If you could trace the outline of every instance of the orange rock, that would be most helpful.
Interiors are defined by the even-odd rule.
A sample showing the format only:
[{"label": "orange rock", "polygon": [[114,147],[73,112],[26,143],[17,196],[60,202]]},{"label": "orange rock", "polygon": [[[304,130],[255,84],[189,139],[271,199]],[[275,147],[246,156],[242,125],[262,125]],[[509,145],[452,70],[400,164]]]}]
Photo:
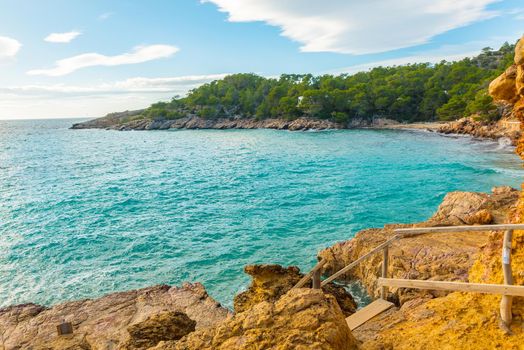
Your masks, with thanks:
[{"label": "orange rock", "polygon": [[275,303],[262,302],[243,312],[236,314],[216,327],[198,330],[175,342],[162,342],[150,350],[212,350],[268,349],[291,350],[295,349],[344,350],[357,349],[357,343],[347,326],[345,319],[334,297],[319,290],[307,289],[292,289]]},{"label": "orange rock", "polygon": [[[247,265],[243,270],[252,277],[252,282],[247,290],[235,296],[234,301],[234,308],[236,313],[245,311],[262,301],[275,302],[283,295],[287,293],[303,276],[297,267],[293,266],[285,268],[279,265]],[[344,315],[348,316],[352,314],[356,311],[357,306],[352,296],[343,287],[330,283],[322,288],[325,293],[333,295],[336,299]],[[311,280],[304,287],[311,288]]]},{"label": "orange rock", "polygon": [[524,65],[524,35],[523,35],[516,45],[515,50],[515,52],[514,61],[516,65]]},{"label": "orange rock", "polygon": [[520,96],[520,97],[524,96],[524,65],[521,65],[517,66],[517,72],[515,80],[515,87],[516,95]]},{"label": "orange rock", "polygon": [[517,66],[511,66],[504,72],[489,84],[489,93],[495,101],[503,101],[514,102],[518,99],[516,92],[516,86]]},{"label": "orange rock", "polygon": [[[174,339],[173,329],[179,329],[177,335],[186,334],[191,327],[201,328],[210,327],[229,317],[229,312],[209,296],[202,285],[198,283],[192,284],[187,283],[180,287],[171,287],[162,285],[136,290],[109,294],[101,298],[67,302],[48,308],[31,304],[19,305],[0,309],[0,350],[30,349],[61,350],[67,349],[74,350],[84,349],[111,350],[120,347],[124,349],[136,349],[138,344],[148,345],[163,339]],[[74,332],[72,336],[64,337],[57,336],[56,326],[65,319],[73,324]]]}]

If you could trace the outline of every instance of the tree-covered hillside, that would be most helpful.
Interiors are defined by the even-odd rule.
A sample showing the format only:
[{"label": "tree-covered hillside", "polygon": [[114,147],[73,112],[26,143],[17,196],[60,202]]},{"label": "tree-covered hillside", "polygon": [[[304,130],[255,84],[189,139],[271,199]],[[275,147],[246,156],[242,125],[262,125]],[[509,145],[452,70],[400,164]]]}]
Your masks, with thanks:
[{"label": "tree-covered hillside", "polygon": [[455,62],[427,63],[388,67],[379,67],[352,75],[344,74],[336,76],[328,75],[321,76],[286,74],[277,79],[266,78],[253,74],[234,74],[191,90],[185,98],[176,97],[170,102],[155,103],[144,112],[143,116],[155,119],[173,119],[192,114],[211,119],[223,117],[296,119],[301,116],[324,119],[330,119],[345,123],[353,119],[368,119],[383,117],[405,122],[418,121],[451,120],[477,112],[482,119],[494,119],[498,117],[487,90],[488,83],[510,65],[513,57],[514,46],[506,43],[499,50],[485,49],[476,57]]}]

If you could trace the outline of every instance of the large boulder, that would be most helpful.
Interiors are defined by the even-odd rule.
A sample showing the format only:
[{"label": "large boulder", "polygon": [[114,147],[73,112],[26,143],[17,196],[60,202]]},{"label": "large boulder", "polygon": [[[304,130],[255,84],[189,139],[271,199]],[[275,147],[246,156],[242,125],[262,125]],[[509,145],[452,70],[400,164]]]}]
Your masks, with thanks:
[{"label": "large boulder", "polygon": [[517,42],[515,49],[514,62],[517,65],[524,65],[524,34],[521,39]]},{"label": "large boulder", "polygon": [[135,323],[127,328],[129,335],[128,339],[120,346],[120,350],[145,350],[156,345],[161,341],[166,341],[177,340],[194,331],[196,322],[190,319],[185,313],[178,311],[167,311],[158,314],[152,315],[143,321]]},{"label": "large boulder", "polygon": [[[234,308],[236,313],[246,311],[262,301],[275,302],[292,288],[303,276],[297,267],[293,266],[285,268],[279,265],[249,265],[243,270],[252,277],[252,282],[247,290],[235,296],[234,301]],[[335,297],[341,309],[345,316],[349,316],[355,312],[357,306],[353,298],[343,287],[330,283],[322,288],[325,293],[330,294]],[[304,286],[311,287],[311,280]]]},{"label": "large boulder", "polygon": [[506,69],[502,74],[492,81],[489,85],[489,93],[495,100],[499,100],[511,102],[515,102],[517,98],[516,97],[516,85],[515,85],[517,74],[517,65],[513,65]]},{"label": "large boulder", "polygon": [[274,303],[264,301],[243,312],[236,314],[230,319],[213,328],[198,330],[177,341],[162,342],[151,350],[227,350],[256,349],[302,350],[315,349],[336,350],[357,349],[357,342],[350,332],[343,315],[334,297],[319,290],[307,289],[293,289]]},{"label": "large boulder", "polygon": [[481,225],[506,222],[509,210],[514,207],[519,195],[518,191],[508,186],[494,187],[491,194],[471,192],[464,192],[458,191],[449,193],[445,196],[436,213],[429,219],[427,223],[434,226],[472,225],[477,224]]},{"label": "large boulder", "polygon": [[[48,308],[32,304],[21,305],[0,309],[0,350],[39,349],[54,350],[75,349],[112,350],[127,344],[129,349],[136,349],[139,344],[151,344],[158,339],[173,339],[173,332],[176,336],[186,334],[192,325],[197,329],[214,326],[228,317],[229,312],[209,296],[201,284],[185,284],[181,287],[171,287],[164,285],[118,293],[113,293],[97,299],[89,299],[64,303]],[[74,332],[68,337],[58,336],[56,327],[65,320],[72,323]]]}]

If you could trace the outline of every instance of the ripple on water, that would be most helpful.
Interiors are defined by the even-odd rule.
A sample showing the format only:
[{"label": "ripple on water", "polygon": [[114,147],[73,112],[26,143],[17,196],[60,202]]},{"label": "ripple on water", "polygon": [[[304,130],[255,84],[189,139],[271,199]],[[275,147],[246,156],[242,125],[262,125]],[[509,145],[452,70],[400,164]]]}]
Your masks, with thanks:
[{"label": "ripple on water", "polygon": [[[435,210],[445,193],[454,190],[487,191],[494,185],[519,185],[523,174],[516,156],[498,143],[479,143],[468,138],[448,138],[426,133],[362,130],[311,132],[307,133],[264,130],[121,132],[94,130],[67,130],[72,121],[46,121],[0,122],[0,274],[0,306],[31,301],[44,304],[53,304],[64,300],[98,296],[108,292],[136,288],[158,283],[179,284],[184,281],[201,281],[216,299],[230,307],[233,295],[244,289],[250,280],[242,271],[244,265],[255,263],[293,264],[305,269],[314,265],[317,251],[337,241],[349,239],[360,229],[380,226],[392,222],[411,222],[425,219]],[[362,298],[362,288],[348,284],[349,289]]]}]

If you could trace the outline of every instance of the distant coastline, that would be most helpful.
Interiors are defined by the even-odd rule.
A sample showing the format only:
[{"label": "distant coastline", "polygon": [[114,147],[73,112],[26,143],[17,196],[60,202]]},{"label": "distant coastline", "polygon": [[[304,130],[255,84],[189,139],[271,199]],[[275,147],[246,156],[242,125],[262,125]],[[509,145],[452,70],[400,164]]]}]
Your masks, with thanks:
[{"label": "distant coastline", "polygon": [[397,121],[385,118],[365,119],[355,119],[348,123],[339,123],[333,120],[302,117],[291,120],[283,118],[273,118],[263,119],[236,117],[229,117],[208,119],[193,115],[175,119],[151,119],[142,117],[143,110],[135,110],[109,114],[103,117],[73,124],[70,129],[100,129],[124,131],[131,131],[181,129],[216,129],[220,130],[231,129],[270,129],[296,131],[319,130],[362,129],[420,130],[451,135],[469,135],[479,139],[498,140],[502,138],[508,138],[514,146],[521,134],[519,127],[507,127],[514,125],[504,119],[490,123],[478,121],[471,117],[448,122],[423,122],[401,123]]}]

